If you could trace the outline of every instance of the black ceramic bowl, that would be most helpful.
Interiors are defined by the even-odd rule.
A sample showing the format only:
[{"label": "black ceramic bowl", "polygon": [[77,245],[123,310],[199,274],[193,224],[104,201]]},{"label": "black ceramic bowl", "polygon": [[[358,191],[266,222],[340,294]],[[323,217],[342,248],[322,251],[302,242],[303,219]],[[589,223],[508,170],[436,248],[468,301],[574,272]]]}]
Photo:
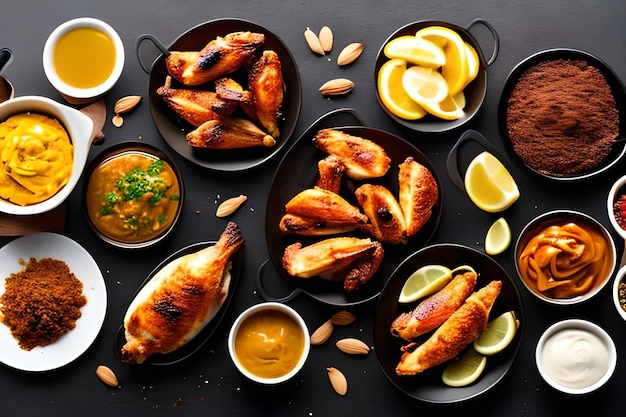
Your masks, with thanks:
[{"label": "black ceramic bowl", "polygon": [[[262,165],[278,154],[287,145],[294,130],[300,113],[302,92],[299,72],[292,54],[281,39],[264,27],[248,21],[236,19],[220,19],[207,22],[194,27],[183,33],[168,46],[164,46],[158,39],[148,34],[141,35],[136,41],[136,51],[141,65],[150,76],[149,87],[149,104],[154,123],[164,140],[181,156],[198,165],[215,171],[226,172],[244,171]],[[217,150],[196,149],[187,144],[185,137],[194,127],[176,116],[156,93],[157,88],[163,85],[168,74],[165,61],[169,51],[189,51],[200,50],[209,42],[219,36],[223,36],[236,31],[249,31],[265,34],[265,41],[261,50],[272,49],[277,53],[281,62],[285,91],[279,123],[281,133],[275,146],[271,148],[255,148],[215,151]],[[146,41],[152,41],[162,52],[148,70],[143,63],[141,56],[142,44]],[[172,88],[180,88],[174,81],[172,81]]]},{"label": "black ceramic bowl", "polygon": [[623,138],[626,131],[626,114],[623,110],[626,106],[626,93],[623,85],[619,78],[608,65],[596,57],[586,52],[572,49],[559,48],[542,51],[529,56],[517,65],[509,74],[502,92],[498,106],[497,115],[500,133],[505,143],[514,157],[533,173],[541,177],[556,181],[565,182],[577,181],[595,177],[607,171],[616,165],[626,153],[626,141],[620,140],[615,142],[609,154],[593,168],[573,175],[559,175],[542,172],[528,165],[515,150],[512,144],[507,125],[508,102],[515,87],[523,73],[529,69],[541,63],[560,59],[571,60],[581,60],[598,69],[605,79],[610,88],[619,112],[619,127],[618,138]]},{"label": "black ceramic bowl", "polygon": [[[440,26],[448,28],[459,34],[463,40],[471,45],[476,51],[480,60],[478,75],[464,90],[466,100],[465,115],[457,120],[443,120],[431,115],[426,115],[421,119],[413,121],[400,118],[389,111],[381,100],[377,88],[377,99],[382,109],[388,114],[391,119],[404,126],[415,131],[427,133],[441,133],[461,127],[471,120],[477,113],[482,105],[487,91],[487,67],[496,60],[499,49],[499,36],[493,27],[486,21],[482,19],[476,19],[466,29],[450,23],[438,21],[420,21],[408,24],[397,30],[387,38],[379,50],[376,61],[374,75],[374,81],[377,86],[378,74],[383,64],[389,60],[384,53],[385,45],[395,38],[407,35],[414,35],[419,30],[431,26]],[[493,37],[494,45],[491,56],[486,59],[477,40],[470,32],[471,28],[480,23],[487,28]]]},{"label": "black ceramic bowl", "polygon": [[[170,234],[175,227],[182,211],[184,196],[184,189],[182,176],[174,162],[168,155],[156,147],[145,143],[127,142],[114,145],[104,150],[93,159],[86,169],[86,179],[83,186],[82,197],[85,217],[88,223],[97,236],[112,246],[124,249],[139,249],[151,246],[161,241]],[[98,211],[98,203],[89,201],[90,195],[93,191],[90,187],[91,178],[97,168],[117,157],[130,154],[139,154],[155,160],[160,159],[170,166],[177,180],[179,189],[178,200],[170,203],[176,203],[175,211],[169,224],[156,233],[140,238],[134,238],[124,239],[117,235],[104,232],[91,215]]]}]

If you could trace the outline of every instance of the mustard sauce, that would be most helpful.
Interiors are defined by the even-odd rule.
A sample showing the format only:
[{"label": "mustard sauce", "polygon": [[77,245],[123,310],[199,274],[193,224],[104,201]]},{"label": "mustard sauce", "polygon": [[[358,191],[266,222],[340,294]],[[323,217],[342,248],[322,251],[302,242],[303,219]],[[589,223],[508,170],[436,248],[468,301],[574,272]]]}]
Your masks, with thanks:
[{"label": "mustard sauce", "polygon": [[235,352],[238,359],[245,369],[256,376],[264,378],[276,378],[285,375],[295,368],[299,361],[304,349],[304,336],[302,331],[295,321],[280,311],[264,311],[253,314],[242,323],[235,338]]},{"label": "mustard sauce", "polygon": [[74,148],[67,132],[61,123],[55,118],[40,114],[32,113],[21,113],[10,117],[0,124],[0,198],[22,206],[32,205],[46,200],[55,194],[68,183],[73,169]]},{"label": "mustard sauce", "polygon": [[127,243],[144,242],[157,236],[168,228],[175,219],[180,201],[180,185],[172,168],[168,163],[152,155],[137,151],[122,152],[102,162],[93,172],[89,180],[87,190],[87,207],[89,218],[100,232],[115,240]]}]

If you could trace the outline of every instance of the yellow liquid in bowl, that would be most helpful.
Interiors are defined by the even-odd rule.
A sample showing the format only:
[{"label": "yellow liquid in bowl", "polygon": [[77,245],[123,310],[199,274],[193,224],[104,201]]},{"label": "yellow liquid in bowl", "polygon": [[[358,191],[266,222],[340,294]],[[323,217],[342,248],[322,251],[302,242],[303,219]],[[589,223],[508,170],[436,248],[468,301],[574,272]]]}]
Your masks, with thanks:
[{"label": "yellow liquid in bowl", "polygon": [[53,54],[54,66],[59,77],[62,81],[72,87],[86,89],[97,87],[106,81],[113,71],[116,60],[116,52],[113,40],[105,33],[99,29],[88,27],[80,27],[72,30],[63,35],[55,46]]}]

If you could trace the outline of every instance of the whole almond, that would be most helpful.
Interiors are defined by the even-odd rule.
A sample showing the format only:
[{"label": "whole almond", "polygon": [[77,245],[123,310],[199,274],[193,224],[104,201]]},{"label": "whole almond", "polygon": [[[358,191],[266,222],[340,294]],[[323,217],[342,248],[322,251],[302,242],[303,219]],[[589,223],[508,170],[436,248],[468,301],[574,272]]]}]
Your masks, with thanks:
[{"label": "whole almond", "polygon": [[304,33],[305,39],[310,49],[315,53],[321,55],[325,55],[324,49],[318,37],[308,26]]},{"label": "whole almond", "polygon": [[112,387],[119,387],[119,382],[116,376],[112,370],[106,366],[102,365],[99,365],[96,370],[96,374],[98,378],[106,384]]},{"label": "whole almond", "polygon": [[115,127],[119,127],[118,128],[122,126],[124,121],[122,116],[121,116],[118,114],[117,114],[112,117],[112,123]]},{"label": "whole almond", "polygon": [[324,343],[328,340],[332,333],[334,329],[333,325],[330,319],[329,319],[316,329],[310,337],[310,341],[311,345],[320,345]]},{"label": "whole almond", "polygon": [[355,42],[350,44],[343,48],[343,49],[338,56],[337,61],[337,65],[342,66],[347,65],[353,62],[362,54],[364,47],[361,43]]},{"label": "whole almond", "polygon": [[114,108],[114,112],[117,116],[128,112],[132,110],[139,105],[142,98],[141,96],[134,95],[132,96],[127,96],[120,99],[115,103]]},{"label": "whole almond", "polygon": [[319,88],[319,92],[324,96],[334,96],[343,95],[349,93],[354,88],[354,84],[351,80],[344,78],[337,78],[326,82]]},{"label": "whole almond", "polygon": [[320,30],[318,38],[322,47],[325,52],[329,52],[332,51],[333,43],[333,33],[329,26],[323,26]]},{"label": "whole almond", "polygon": [[238,195],[240,196],[230,198],[221,203],[218,207],[216,211],[216,217],[225,217],[233,213],[247,200],[247,196],[243,195]]},{"label": "whole almond", "polygon": [[341,325],[343,326],[348,325],[354,322],[356,318],[355,317],[351,312],[343,310],[338,312],[334,314],[331,318],[332,323],[336,325]]},{"label": "whole almond", "polygon": [[369,346],[362,341],[358,339],[354,338],[345,338],[335,342],[338,349],[345,353],[353,355],[367,355],[370,350]]},{"label": "whole almond", "polygon": [[340,395],[346,395],[348,387],[346,378],[344,374],[336,368],[330,366],[327,370],[329,380],[334,390]]}]

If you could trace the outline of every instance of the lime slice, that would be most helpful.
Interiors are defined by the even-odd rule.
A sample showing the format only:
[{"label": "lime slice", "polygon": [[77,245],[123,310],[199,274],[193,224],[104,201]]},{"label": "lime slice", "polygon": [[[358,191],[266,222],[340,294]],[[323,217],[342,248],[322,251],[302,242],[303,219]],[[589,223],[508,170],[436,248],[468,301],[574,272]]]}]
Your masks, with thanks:
[{"label": "lime slice", "polygon": [[505,251],[510,246],[511,240],[511,231],[507,222],[504,218],[500,218],[494,222],[488,230],[485,240],[485,250],[488,255],[497,255]]},{"label": "lime slice", "polygon": [[464,184],[468,195],[473,202],[481,209],[488,212],[499,212],[504,210],[511,206],[520,197],[520,192],[514,179],[504,165],[493,155],[486,150],[479,154],[470,162],[465,175]]},{"label": "lime slice", "polygon": [[452,278],[452,271],[447,267],[440,265],[433,264],[424,266],[415,271],[405,282],[400,294],[398,301],[401,303],[409,303],[432,294],[444,287]]},{"label": "lime slice", "polygon": [[508,311],[489,322],[485,330],[473,344],[475,350],[484,355],[492,355],[501,351],[509,345],[513,339],[519,326],[519,321],[517,320],[513,311]]},{"label": "lime slice", "polygon": [[485,369],[487,358],[476,351],[470,346],[462,356],[458,359],[450,362],[443,371],[442,378],[443,383],[452,387],[460,387],[468,385],[476,381]]}]

